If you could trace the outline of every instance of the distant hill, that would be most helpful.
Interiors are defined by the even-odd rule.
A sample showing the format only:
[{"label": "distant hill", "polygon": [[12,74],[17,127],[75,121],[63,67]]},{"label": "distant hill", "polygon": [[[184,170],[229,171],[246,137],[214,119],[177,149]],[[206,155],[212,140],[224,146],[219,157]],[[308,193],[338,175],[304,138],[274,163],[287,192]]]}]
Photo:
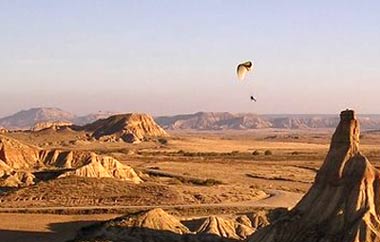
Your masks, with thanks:
[{"label": "distant hill", "polygon": [[40,123],[49,122],[61,122],[72,123],[78,125],[84,125],[95,121],[101,118],[105,118],[109,117],[113,113],[109,112],[101,112],[87,115],[83,116],[78,116],[72,113],[63,110],[58,108],[50,107],[42,107],[40,108],[32,108],[27,110],[23,110],[18,112],[14,114],[0,119],[0,127],[3,127],[7,129],[29,129],[33,128],[36,124]]},{"label": "distant hill", "polygon": [[[339,117],[332,115],[289,114],[271,115],[261,115],[250,113],[239,113],[235,114],[227,112],[199,112],[191,114],[186,114],[170,116],[163,116],[155,117],[153,120],[166,130],[197,130],[201,131],[230,130],[264,129],[264,128],[287,129],[302,129],[325,128],[335,128],[339,121]],[[101,112],[80,116],[71,113],[58,108],[34,108],[21,111],[7,117],[0,118],[0,127],[2,130],[27,129],[32,129],[37,124],[54,122],[63,123],[72,123],[76,125],[83,126],[94,122],[98,120],[105,119],[115,114],[112,112]],[[380,115],[358,115],[363,130],[380,130]]]},{"label": "distant hill", "polygon": [[[171,130],[234,130],[257,129],[269,128],[282,129],[304,129],[327,128],[334,128],[339,122],[339,117],[332,115],[293,115],[289,114],[279,115],[258,115],[250,113],[233,114],[226,112],[197,112],[199,113],[181,115],[156,117],[156,122],[166,129]],[[361,115],[359,117],[363,130],[376,130],[380,129],[380,115]]]},{"label": "distant hill", "polygon": [[166,129],[175,130],[183,129],[206,130],[213,130],[236,129],[248,129],[269,128],[271,127],[271,123],[261,117],[261,116],[253,114],[233,114],[226,112],[197,112],[199,113],[171,116],[166,116],[158,117],[155,119],[157,123]]},{"label": "distant hill", "polygon": [[9,129],[28,129],[32,127],[37,123],[51,121],[56,121],[73,122],[77,116],[69,112],[64,111],[58,108],[33,108],[28,110],[23,110],[14,114],[10,116],[6,117],[0,119],[0,126]]}]

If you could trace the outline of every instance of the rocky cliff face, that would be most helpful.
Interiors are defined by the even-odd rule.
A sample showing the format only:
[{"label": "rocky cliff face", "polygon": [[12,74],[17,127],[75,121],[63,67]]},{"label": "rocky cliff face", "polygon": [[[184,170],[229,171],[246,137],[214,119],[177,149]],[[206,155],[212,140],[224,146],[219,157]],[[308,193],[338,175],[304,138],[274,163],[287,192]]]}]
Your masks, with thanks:
[{"label": "rocky cliff face", "polygon": [[39,148],[29,145],[24,144],[20,142],[15,139],[0,135],[0,158],[5,164],[14,169],[26,169],[35,168],[40,166],[39,161]]},{"label": "rocky cliff face", "polygon": [[255,233],[249,242],[318,242],[371,242],[380,241],[380,174],[359,150],[359,139],[360,133],[359,124],[353,111],[348,110],[341,113],[341,120],[333,136],[328,154],[321,168],[316,177],[314,184],[298,205],[279,221]]},{"label": "rocky cliff face", "polygon": [[129,143],[133,143],[140,142],[150,137],[164,137],[169,135],[158,125],[156,123],[150,115],[144,114],[138,114],[132,113],[130,114],[125,114],[115,115],[108,118],[99,120],[91,124],[84,126],[83,129],[88,132],[91,132],[93,137],[100,140],[105,141],[124,141]]}]

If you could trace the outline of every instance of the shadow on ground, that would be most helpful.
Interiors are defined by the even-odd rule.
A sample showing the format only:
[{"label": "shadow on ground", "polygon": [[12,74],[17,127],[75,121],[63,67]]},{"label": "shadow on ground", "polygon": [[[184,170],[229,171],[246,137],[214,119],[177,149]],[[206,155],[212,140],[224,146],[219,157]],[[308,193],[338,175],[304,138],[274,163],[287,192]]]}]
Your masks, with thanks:
[{"label": "shadow on ground", "polygon": [[104,232],[98,233],[95,231],[102,231],[100,224],[82,229],[77,239],[69,241],[67,242],[121,242],[186,242],[242,242],[243,240],[223,238],[213,234],[179,234],[164,230],[155,230],[146,228],[136,227],[121,227],[111,230],[114,232]]},{"label": "shadow on ground", "polygon": [[[86,233],[88,228],[96,228],[99,221],[74,221],[76,222],[53,223],[48,225],[50,232],[44,232],[23,231],[11,230],[6,230],[0,229],[0,241],[9,242],[73,242],[76,237],[77,233],[81,231],[83,241],[102,241],[102,239],[110,239],[99,237],[95,239],[92,237],[93,233],[89,234]],[[147,242],[145,241],[154,242],[210,242],[236,242],[240,240],[226,239],[213,235],[208,234],[202,235],[185,234],[185,235],[176,234],[169,231],[154,230],[143,228],[128,228],[128,232],[131,236],[130,238],[124,234],[122,241],[136,241]],[[118,241],[117,239],[112,241]]]},{"label": "shadow on ground", "polygon": [[[88,226],[99,221],[73,221],[75,222],[53,223],[49,224],[47,228],[51,231],[45,232],[22,231],[14,230],[8,230],[0,229],[0,241],[9,242],[64,242],[73,239],[81,228],[85,226]],[[34,223],[31,220],[30,223]]]}]

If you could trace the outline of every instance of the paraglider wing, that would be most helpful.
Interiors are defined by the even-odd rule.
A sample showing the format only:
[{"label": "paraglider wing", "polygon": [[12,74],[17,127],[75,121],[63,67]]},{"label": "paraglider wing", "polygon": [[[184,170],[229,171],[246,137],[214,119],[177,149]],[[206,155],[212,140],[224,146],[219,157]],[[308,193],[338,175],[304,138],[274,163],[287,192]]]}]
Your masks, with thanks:
[{"label": "paraglider wing", "polygon": [[244,80],[247,73],[248,72],[250,71],[252,67],[252,63],[251,61],[247,61],[247,62],[242,63],[237,66],[237,75],[239,80]]},{"label": "paraglider wing", "polygon": [[[253,63],[251,61],[247,61],[242,63],[241,63],[237,66],[236,73],[239,80],[244,80],[248,72],[252,70],[253,68]],[[253,102],[257,102],[257,99],[252,95],[250,95],[250,100]]]}]

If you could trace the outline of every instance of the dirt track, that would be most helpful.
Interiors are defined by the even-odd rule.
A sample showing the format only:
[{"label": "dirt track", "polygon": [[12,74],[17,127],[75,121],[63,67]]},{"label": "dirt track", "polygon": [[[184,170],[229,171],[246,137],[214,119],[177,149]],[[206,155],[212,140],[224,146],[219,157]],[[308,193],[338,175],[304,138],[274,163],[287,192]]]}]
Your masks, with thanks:
[{"label": "dirt track", "polygon": [[68,207],[48,207],[16,208],[0,208],[0,212],[16,212],[20,211],[25,212],[47,211],[62,210],[80,210],[103,209],[105,210],[110,209],[118,210],[116,209],[128,209],[143,210],[157,208],[159,207],[164,209],[175,208],[184,208],[219,207],[265,207],[269,208],[282,207],[291,207],[295,205],[298,200],[302,197],[303,194],[284,191],[276,190],[266,190],[265,192],[271,196],[263,199],[243,202],[224,203],[210,204],[190,204],[176,205],[144,206],[90,206]]}]

